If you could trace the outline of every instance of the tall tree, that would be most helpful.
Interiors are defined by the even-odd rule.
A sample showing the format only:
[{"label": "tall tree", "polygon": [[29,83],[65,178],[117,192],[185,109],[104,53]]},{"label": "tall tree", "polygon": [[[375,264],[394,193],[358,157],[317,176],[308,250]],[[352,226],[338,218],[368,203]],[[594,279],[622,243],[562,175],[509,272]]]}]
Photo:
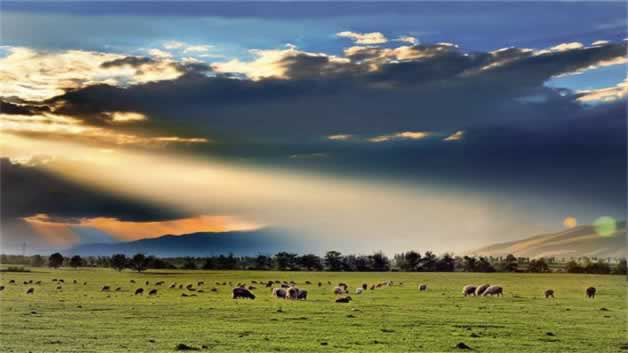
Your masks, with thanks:
[{"label": "tall tree", "polygon": [[325,256],[324,262],[326,267],[328,271],[341,271],[343,268],[342,258],[342,254],[340,252],[336,251],[328,251]]},{"label": "tall tree", "polygon": [[146,270],[147,266],[148,265],[147,260],[144,254],[139,253],[134,255],[131,259],[129,263],[130,267],[138,272],[142,272]]},{"label": "tall tree", "polygon": [[49,265],[49,267],[56,268],[61,267],[63,263],[64,259],[62,255],[58,252],[51,255],[50,255],[48,263]]},{"label": "tall tree", "polygon": [[82,258],[78,255],[74,255],[70,260],[70,266],[74,268],[82,267],[84,263]]},{"label": "tall tree", "polygon": [[[128,260],[125,254],[114,254],[111,258],[111,267],[117,270],[117,271],[121,271],[128,266]],[[103,260],[99,258],[101,261]]]}]

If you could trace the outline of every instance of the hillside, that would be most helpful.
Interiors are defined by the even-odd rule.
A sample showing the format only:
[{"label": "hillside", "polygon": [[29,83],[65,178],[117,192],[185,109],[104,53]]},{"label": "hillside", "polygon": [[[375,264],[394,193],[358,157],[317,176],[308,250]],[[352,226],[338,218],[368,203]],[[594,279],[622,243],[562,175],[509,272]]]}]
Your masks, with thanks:
[{"label": "hillside", "polygon": [[198,257],[232,253],[241,256],[252,256],[260,254],[273,254],[280,251],[303,252],[303,247],[300,241],[283,233],[274,230],[265,229],[253,231],[244,231],[195,233],[183,235],[165,235],[160,237],[127,242],[111,243],[98,243],[79,245],[62,252],[66,254],[77,254],[85,256],[106,256],[117,253],[130,255],[140,253],[164,257],[189,256]]},{"label": "hillside", "polygon": [[618,224],[618,229],[612,236],[602,237],[595,232],[592,226],[580,226],[555,233],[547,233],[516,241],[495,244],[474,250],[469,252],[470,255],[483,256],[504,256],[508,254],[524,257],[567,257],[594,256],[602,258],[611,257],[625,257],[626,249],[626,223],[622,222]]}]

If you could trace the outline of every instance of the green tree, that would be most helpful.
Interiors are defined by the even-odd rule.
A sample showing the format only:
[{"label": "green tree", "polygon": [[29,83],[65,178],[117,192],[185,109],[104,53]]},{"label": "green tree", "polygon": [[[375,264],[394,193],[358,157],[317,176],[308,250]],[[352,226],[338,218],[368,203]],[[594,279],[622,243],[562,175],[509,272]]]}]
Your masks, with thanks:
[{"label": "green tree", "polygon": [[390,261],[387,256],[383,254],[384,253],[380,251],[375,253],[371,256],[373,270],[381,272],[390,271]]},{"label": "green tree", "polygon": [[76,268],[84,266],[83,265],[83,259],[78,255],[76,255],[71,258],[69,263],[70,267]]},{"label": "green tree", "polygon": [[58,252],[51,255],[50,255],[48,263],[49,265],[49,267],[56,268],[62,266],[64,260],[63,256],[59,253]]},{"label": "green tree", "polygon": [[621,259],[618,263],[613,269],[613,274],[626,275],[627,273],[627,263],[626,259]]},{"label": "green tree", "polygon": [[255,269],[260,270],[269,270],[272,266],[272,258],[268,256],[262,255],[258,255],[255,259],[255,266],[254,264]]},{"label": "green tree", "polygon": [[125,254],[115,254],[111,257],[111,261],[110,263],[111,267],[118,271],[121,271],[128,266],[128,260]]},{"label": "green tree", "polygon": [[130,267],[138,272],[142,272],[146,270],[148,263],[146,258],[144,254],[138,253],[133,256],[130,261],[129,264]]},{"label": "green tree", "polygon": [[401,270],[410,272],[414,271],[418,271],[421,261],[421,256],[418,252],[414,251],[407,251],[403,256],[403,264],[404,265],[400,266]]},{"label": "green tree", "polygon": [[320,257],[314,254],[305,254],[305,255],[298,257],[297,260],[298,264],[304,269],[310,271],[320,271],[323,267],[322,262]]},{"label": "green tree", "polygon": [[282,271],[287,270],[291,270],[296,269],[297,265],[296,261],[297,257],[297,254],[285,252],[280,252],[274,255],[274,259],[277,269]]},{"label": "green tree", "polygon": [[342,256],[341,252],[335,251],[328,251],[325,256],[324,262],[326,267],[328,271],[341,271],[343,267]]},{"label": "green tree", "polygon": [[190,257],[185,257],[184,260],[183,269],[188,270],[195,270],[197,269],[197,265],[194,258]]},{"label": "green tree", "polygon": [[537,259],[531,259],[528,265],[528,272],[537,273],[544,273],[551,272],[549,267],[544,258],[541,258]]},{"label": "green tree", "polygon": [[40,255],[33,255],[31,258],[31,266],[36,267],[41,267],[43,266],[45,262],[44,258]]}]

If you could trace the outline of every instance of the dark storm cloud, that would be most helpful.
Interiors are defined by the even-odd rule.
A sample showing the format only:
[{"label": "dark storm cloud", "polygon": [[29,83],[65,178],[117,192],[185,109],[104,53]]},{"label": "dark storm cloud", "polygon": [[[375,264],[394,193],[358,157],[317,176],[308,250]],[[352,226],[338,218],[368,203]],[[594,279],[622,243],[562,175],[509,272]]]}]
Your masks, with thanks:
[{"label": "dark storm cloud", "polygon": [[46,112],[50,112],[50,108],[46,106],[39,106],[24,104],[17,104],[0,100],[0,113],[12,115],[31,115],[40,114]]},{"label": "dark storm cloud", "polygon": [[4,222],[11,222],[23,217],[27,217],[39,214],[46,214],[52,217],[70,218],[93,217],[113,217],[121,220],[136,221],[155,221],[159,220],[177,218],[182,215],[160,207],[155,207],[123,198],[118,196],[114,196],[69,182],[40,168],[12,163],[9,159],[0,158],[1,212],[0,218]]},{"label": "dark storm cloud", "polygon": [[[288,80],[266,79],[255,81],[218,76],[210,77],[194,69],[177,79],[144,84],[123,88],[101,85],[84,88],[52,99],[47,103],[57,106],[60,113],[77,116],[114,111],[132,111],[144,113],[160,123],[204,130],[208,134],[249,139],[293,136],[298,139],[315,138],[334,133],[379,134],[410,130],[461,130],[484,124],[523,119],[562,119],[561,115],[549,117],[557,111],[579,110],[575,95],[560,96],[557,91],[544,87],[543,83],[554,76],[584,68],[602,61],[622,56],[626,49],[624,44],[609,44],[596,47],[554,52],[533,56],[513,49],[501,54],[466,53],[449,46],[425,58],[382,63],[374,70],[368,70],[368,60],[344,62],[333,61],[327,56],[294,55],[285,58],[278,64],[284,66]],[[520,99],[530,95],[543,96],[544,103],[531,103]],[[437,47],[421,46],[420,50],[429,51]],[[482,70],[493,63],[495,67]]]}]

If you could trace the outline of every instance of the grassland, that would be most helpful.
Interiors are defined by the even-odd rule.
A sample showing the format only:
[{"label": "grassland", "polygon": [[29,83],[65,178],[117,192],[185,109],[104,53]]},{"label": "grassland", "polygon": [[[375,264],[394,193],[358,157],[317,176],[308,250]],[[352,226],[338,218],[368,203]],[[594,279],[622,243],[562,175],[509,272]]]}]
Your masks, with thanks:
[{"label": "grassland", "polygon": [[[0,292],[0,351],[5,352],[173,352],[180,343],[207,352],[454,352],[458,343],[463,342],[477,352],[628,352],[626,332],[626,278],[619,276],[552,274],[404,273],[355,273],[152,271],[140,274],[126,271],[121,273],[106,269],[52,270],[42,269],[27,273],[2,273],[0,283],[7,288]],[[256,300],[232,300],[230,286],[216,286],[215,282],[249,282],[254,281],[293,280],[300,284],[308,280],[315,284],[301,287],[309,290],[309,299],[304,302],[292,302],[271,298],[269,290],[260,286],[255,290]],[[402,281],[405,285],[367,291],[361,295],[352,295],[354,301],[349,304],[336,304],[329,282],[346,282],[352,287],[384,280]],[[501,284],[506,289],[504,298],[477,297],[463,298],[461,288],[466,284],[486,283]],[[193,297],[183,297],[182,293],[193,294],[183,289],[167,289],[169,283],[193,283],[205,281],[204,291]],[[158,289],[158,296],[133,296],[137,287]],[[598,288],[598,296],[593,300],[584,298],[584,289],[592,285]],[[546,288],[556,289],[556,298],[547,300],[542,297]],[[121,292],[101,293],[103,285],[122,288]],[[52,278],[64,278],[63,289],[57,290]],[[428,283],[428,292],[417,291],[417,283]],[[41,285],[23,285],[30,279],[43,281]],[[164,286],[155,287],[151,285],[160,280],[167,282]],[[24,294],[29,287],[36,288],[33,295]],[[319,280],[325,283],[321,288],[315,285]],[[210,292],[211,287],[217,287],[219,292]],[[17,284],[7,284],[12,278]]]}]

